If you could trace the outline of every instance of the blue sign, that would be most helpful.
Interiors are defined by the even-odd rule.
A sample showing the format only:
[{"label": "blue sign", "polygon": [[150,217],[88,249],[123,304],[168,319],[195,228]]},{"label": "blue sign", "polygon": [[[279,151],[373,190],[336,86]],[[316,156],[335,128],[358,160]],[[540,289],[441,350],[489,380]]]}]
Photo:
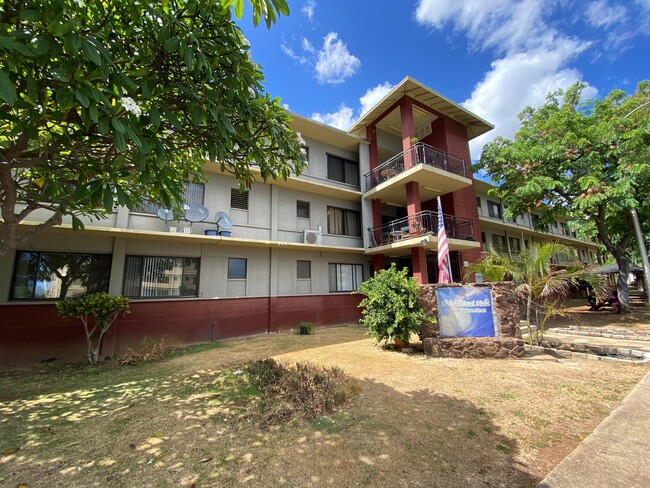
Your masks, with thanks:
[{"label": "blue sign", "polygon": [[498,335],[497,322],[495,316],[491,293],[491,289],[487,287],[463,286],[465,287],[437,288],[440,333],[441,337],[494,337]]}]

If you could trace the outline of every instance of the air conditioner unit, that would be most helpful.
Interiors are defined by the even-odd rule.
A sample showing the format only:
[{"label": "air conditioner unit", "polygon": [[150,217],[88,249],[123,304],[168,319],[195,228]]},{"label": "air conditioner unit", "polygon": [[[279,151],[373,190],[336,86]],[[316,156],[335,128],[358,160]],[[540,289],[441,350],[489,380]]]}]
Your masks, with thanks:
[{"label": "air conditioner unit", "polygon": [[322,245],[322,232],[315,230],[304,230],[304,236],[303,241],[305,244]]}]

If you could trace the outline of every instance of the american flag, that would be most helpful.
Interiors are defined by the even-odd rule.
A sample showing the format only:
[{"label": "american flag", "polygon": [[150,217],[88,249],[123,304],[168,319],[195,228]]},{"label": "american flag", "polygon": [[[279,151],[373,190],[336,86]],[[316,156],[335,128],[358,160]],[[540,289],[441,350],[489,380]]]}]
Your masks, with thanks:
[{"label": "american flag", "polygon": [[438,260],[438,283],[449,283],[451,280],[451,273],[448,265],[449,251],[444,222],[440,197],[437,198],[438,208],[438,254],[437,252]]}]

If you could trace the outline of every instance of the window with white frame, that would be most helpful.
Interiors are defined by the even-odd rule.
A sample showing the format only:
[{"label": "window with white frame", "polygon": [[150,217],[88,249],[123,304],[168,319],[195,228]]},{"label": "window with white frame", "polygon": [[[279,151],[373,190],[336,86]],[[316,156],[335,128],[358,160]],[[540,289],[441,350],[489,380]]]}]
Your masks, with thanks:
[{"label": "window with white frame", "polygon": [[200,259],[187,257],[137,256],[127,256],[125,264],[123,295],[132,298],[161,297],[198,297],[199,269]]},{"label": "window with white frame", "polygon": [[329,288],[330,292],[348,292],[356,290],[360,286],[363,281],[363,267],[359,264],[349,264],[329,263]]}]

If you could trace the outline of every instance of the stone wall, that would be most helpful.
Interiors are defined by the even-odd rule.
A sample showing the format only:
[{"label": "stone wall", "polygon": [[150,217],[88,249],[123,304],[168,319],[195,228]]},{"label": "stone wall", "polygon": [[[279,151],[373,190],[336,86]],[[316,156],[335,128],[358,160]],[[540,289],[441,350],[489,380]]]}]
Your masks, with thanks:
[{"label": "stone wall", "polygon": [[438,310],[436,290],[440,287],[453,287],[464,286],[489,287],[492,291],[493,305],[496,316],[498,333],[498,337],[440,337],[439,324],[427,322],[422,324],[421,332],[425,354],[432,356],[444,357],[503,358],[522,357],[525,353],[524,345],[519,328],[520,309],[513,282],[498,282],[463,285],[455,283],[423,285],[420,292],[420,303],[428,314],[438,317]]}]

